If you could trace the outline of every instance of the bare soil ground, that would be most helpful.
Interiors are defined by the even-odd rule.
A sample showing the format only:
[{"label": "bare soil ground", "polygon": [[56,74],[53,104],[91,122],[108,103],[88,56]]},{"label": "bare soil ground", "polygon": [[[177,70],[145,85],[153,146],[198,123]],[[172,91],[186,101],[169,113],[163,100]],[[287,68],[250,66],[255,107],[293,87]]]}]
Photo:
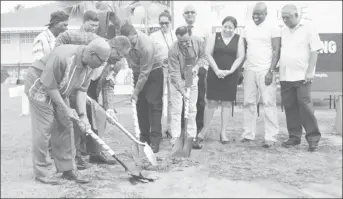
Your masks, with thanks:
[{"label": "bare soil ground", "polygon": [[[243,144],[238,141],[242,131],[242,111],[239,107],[235,108],[235,116],[231,118],[227,132],[232,142],[225,146],[218,142],[220,123],[219,111],[217,112],[203,149],[198,151],[192,150],[191,159],[177,159],[169,157],[171,147],[167,139],[163,140],[158,158],[159,166],[153,167],[146,163],[134,163],[131,153],[131,141],[115,127],[109,127],[106,133],[102,136],[103,140],[117,152],[119,157],[134,170],[139,171],[144,170],[146,175],[156,176],[160,179],[153,183],[132,185],[128,180],[128,176],[120,165],[108,166],[93,165],[88,169],[80,172],[92,178],[92,183],[85,185],[79,185],[73,182],[63,181],[63,186],[53,186],[40,184],[32,179],[31,145],[31,128],[29,116],[19,117],[21,98],[8,98],[8,85],[1,85],[1,197],[47,197],[52,198],[65,197],[69,198],[80,197],[90,197],[94,198],[105,197],[145,198],[150,197],[197,197],[201,198],[212,197],[289,197],[306,198],[319,197],[342,198],[342,137],[336,134],[333,130],[335,115],[335,110],[324,107],[317,107],[316,114],[322,133],[322,137],[318,152],[312,153],[307,152],[308,146],[303,136],[302,144],[298,147],[290,149],[281,148],[279,143],[287,139],[287,133],[284,113],[279,110],[280,131],[277,146],[272,149],[265,149],[260,146],[263,140],[263,121],[261,117],[258,120],[258,132],[256,140],[251,144]],[[131,115],[129,104],[123,102],[118,104],[119,120],[129,131],[133,132]],[[263,114],[263,108],[261,108],[261,115]]]}]

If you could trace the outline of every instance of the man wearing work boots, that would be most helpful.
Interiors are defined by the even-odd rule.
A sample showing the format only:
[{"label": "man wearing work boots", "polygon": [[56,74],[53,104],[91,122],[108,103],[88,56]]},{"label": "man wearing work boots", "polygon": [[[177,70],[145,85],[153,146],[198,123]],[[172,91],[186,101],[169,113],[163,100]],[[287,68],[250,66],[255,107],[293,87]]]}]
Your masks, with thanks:
[{"label": "man wearing work boots", "polygon": [[[101,90],[103,100],[102,104],[104,109],[115,119],[117,119],[114,103],[114,86],[115,78],[122,66],[122,62],[119,62],[129,50],[131,46],[129,40],[123,36],[118,36],[108,41],[111,47],[111,54],[108,63],[95,70],[97,74],[93,74],[89,88],[87,92],[88,96],[98,102],[98,98]],[[90,154],[89,161],[90,163],[105,164],[115,164],[115,161],[106,157],[101,148],[92,137],[82,137],[79,128],[75,125],[75,144],[77,152],[76,159],[77,168],[80,170],[86,169],[88,166],[81,156],[81,139],[84,138],[88,154]],[[60,37],[58,39],[58,43],[55,45],[70,44],[81,44],[86,45],[96,38],[100,38],[101,37],[89,31],[85,28],[82,28],[78,31],[68,31]],[[91,123],[93,131],[98,134],[102,134],[105,130],[106,121],[106,117],[94,110],[91,109],[91,106],[87,106],[87,114],[88,118]],[[72,94],[70,98],[71,104],[73,107],[75,104],[75,94]],[[97,115],[98,117],[93,119]]]},{"label": "man wearing work boots", "polygon": [[[90,79],[93,69],[100,67],[110,57],[110,47],[104,39],[99,38],[93,41],[86,46],[74,45],[67,45],[56,47],[50,54],[35,62],[28,70],[25,81],[25,92],[28,97],[30,102],[31,114],[33,150],[33,154],[39,154],[39,146],[41,139],[51,128],[56,121],[58,126],[51,136],[51,141],[53,157],[57,172],[63,172],[62,177],[80,183],[89,183],[88,179],[82,177],[80,173],[76,172],[74,139],[73,126],[73,120],[77,120],[82,131],[86,132],[90,127],[88,119],[84,116],[86,111],[86,92],[90,83]],[[59,184],[58,180],[51,177],[46,170],[42,168],[41,162],[43,157],[35,155],[33,159],[34,175],[36,180],[48,184]],[[76,92],[76,111],[69,106],[69,97],[72,92]]]},{"label": "man wearing work boots", "polygon": [[163,58],[162,51],[154,41],[147,35],[135,29],[133,25],[129,24],[124,24],[121,28],[120,32],[130,40],[132,47],[127,58],[129,66],[133,71],[135,87],[132,96],[132,100],[137,102],[137,115],[141,134],[140,138],[142,142],[147,142],[151,147],[154,153],[159,152],[159,146],[162,135],[162,129],[161,124],[163,101],[162,102],[163,94],[163,84],[164,80],[163,71]]},{"label": "man wearing work boots", "polygon": [[[171,86],[170,90],[172,98],[171,99],[171,129],[173,149],[172,150],[172,155],[184,150],[184,156],[188,157],[193,145],[193,140],[197,134],[196,116],[197,112],[198,86],[198,71],[206,59],[204,44],[199,37],[190,37],[186,26],[181,26],[175,30],[178,41],[173,44],[169,52],[168,57],[169,72],[171,81]],[[183,118],[181,117],[183,102],[182,98],[189,97],[185,95],[186,87],[190,89],[189,103],[188,122],[187,126],[185,126],[185,132],[187,132],[187,141],[183,145],[183,138],[180,138],[181,134],[181,121]]]}]

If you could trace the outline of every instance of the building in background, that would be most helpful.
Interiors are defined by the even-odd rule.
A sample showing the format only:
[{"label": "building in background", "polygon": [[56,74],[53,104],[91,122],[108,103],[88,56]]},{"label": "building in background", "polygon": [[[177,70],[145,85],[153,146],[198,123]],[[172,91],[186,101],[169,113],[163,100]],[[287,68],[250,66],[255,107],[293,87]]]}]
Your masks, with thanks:
[{"label": "building in background", "polygon": [[[36,7],[24,8],[15,12],[10,12],[1,14],[1,68],[8,71],[11,77],[16,76],[17,79],[20,70],[21,76],[25,73],[25,70],[21,70],[30,66],[33,60],[32,51],[32,45],[35,37],[41,32],[47,28],[45,25],[49,23],[51,13],[62,9],[60,2],[54,2]],[[153,1],[156,2],[158,7],[151,11],[151,17],[149,17],[149,32],[158,30],[158,21],[156,17],[164,10],[170,8],[170,1]],[[68,29],[78,29],[82,23],[82,19],[70,17]],[[144,21],[140,18],[133,16],[132,15],[131,20],[135,27],[144,31],[145,28]],[[119,6],[123,6],[131,3],[135,1],[114,1]]]}]

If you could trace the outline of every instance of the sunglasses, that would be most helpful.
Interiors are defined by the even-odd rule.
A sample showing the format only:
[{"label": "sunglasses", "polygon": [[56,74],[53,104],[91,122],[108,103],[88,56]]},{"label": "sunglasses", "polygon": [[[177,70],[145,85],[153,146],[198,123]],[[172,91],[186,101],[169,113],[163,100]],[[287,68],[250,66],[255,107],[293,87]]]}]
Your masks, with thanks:
[{"label": "sunglasses", "polygon": [[193,11],[187,11],[183,13],[187,15],[190,14],[194,15],[194,14],[197,12]]},{"label": "sunglasses", "polygon": [[165,25],[169,25],[171,23],[167,22],[162,22],[158,23],[162,26]]}]

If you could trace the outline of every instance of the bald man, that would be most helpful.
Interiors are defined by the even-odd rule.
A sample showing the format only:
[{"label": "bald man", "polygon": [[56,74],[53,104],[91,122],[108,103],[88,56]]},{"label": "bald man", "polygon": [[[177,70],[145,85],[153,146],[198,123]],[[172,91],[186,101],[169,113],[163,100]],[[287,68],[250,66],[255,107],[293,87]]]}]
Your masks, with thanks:
[{"label": "bald man", "polygon": [[319,51],[323,48],[323,45],[316,30],[310,22],[301,21],[300,14],[296,6],[289,3],[282,8],[282,18],[285,25],[282,29],[281,33],[282,37],[281,38],[282,42],[280,64],[280,75],[281,95],[285,110],[288,133],[289,133],[289,139],[283,143],[283,147],[291,147],[301,144],[302,130],[304,127],[306,134],[305,138],[309,144],[309,151],[312,152],[317,150],[321,135],[316,118],[314,114],[314,109],[311,98],[311,87],[314,76]]},{"label": "bald man", "polygon": [[[205,98],[206,88],[205,81],[209,64],[208,64],[206,60],[203,65],[199,68],[198,75],[199,78],[198,83],[198,88],[197,109],[196,123],[197,125],[197,135],[201,131],[204,125],[203,123],[205,104]],[[206,40],[207,40],[209,35],[207,31],[197,25],[196,26],[196,21],[197,13],[195,7],[192,5],[186,5],[184,8],[183,12],[183,16],[185,20],[185,26],[187,26],[188,30],[188,35],[190,36],[194,36],[200,38],[203,43],[203,47],[205,50]],[[182,119],[184,114],[184,113],[184,109],[182,112]],[[183,118],[182,121],[182,126],[184,126],[183,122]],[[194,149],[197,149],[197,146],[195,146]]]},{"label": "bald man", "polygon": [[[101,66],[110,57],[110,45],[103,39],[99,38],[94,40],[87,46],[73,45],[65,45],[57,47],[48,55],[35,62],[29,69],[25,80],[25,92],[30,102],[31,111],[33,164],[34,176],[37,181],[48,184],[59,184],[58,180],[50,176],[44,164],[45,160],[44,151],[40,147],[40,137],[50,131],[53,123],[57,122],[57,129],[51,136],[52,151],[57,172],[63,172],[63,177],[69,180],[73,180],[79,183],[88,183],[89,180],[74,172],[76,168],[75,161],[75,153],[73,126],[72,120],[78,120],[81,128],[83,132],[90,128],[89,122],[86,116],[86,92],[90,83],[90,77],[93,69]],[[68,100],[70,93],[77,91],[76,104],[76,110],[70,108]]]},{"label": "bald man", "polygon": [[267,7],[265,3],[259,2],[254,6],[252,18],[254,22],[249,24],[244,28],[243,34],[243,38],[247,48],[246,59],[244,65],[244,130],[241,141],[244,142],[249,142],[254,140],[256,135],[257,105],[261,97],[263,102],[265,114],[264,115],[265,139],[262,146],[268,148],[273,146],[276,141],[276,137],[279,131],[279,127],[277,114],[276,97],[276,92],[277,88],[274,73],[275,69],[280,57],[281,31],[276,24],[271,23],[267,18]]}]

